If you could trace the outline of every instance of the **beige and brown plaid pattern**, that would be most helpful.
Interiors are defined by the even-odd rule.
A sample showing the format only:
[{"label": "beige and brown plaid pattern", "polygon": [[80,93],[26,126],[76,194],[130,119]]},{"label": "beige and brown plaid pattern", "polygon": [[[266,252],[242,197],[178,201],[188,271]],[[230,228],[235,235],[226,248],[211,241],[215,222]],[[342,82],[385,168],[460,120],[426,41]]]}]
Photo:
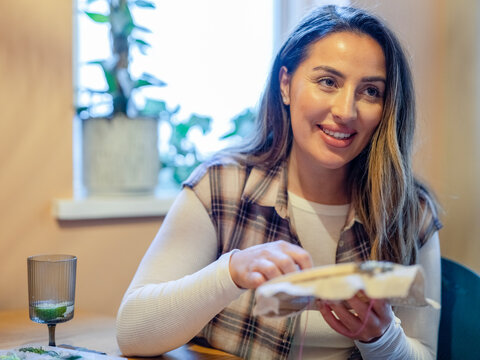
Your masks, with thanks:
[{"label": "beige and brown plaid pattern", "polygon": [[[287,205],[287,180],[286,163],[282,163],[273,168],[266,170],[246,166],[233,161],[224,159],[204,164],[198,168],[183,185],[192,189],[208,211],[217,233],[218,256],[234,249],[243,249],[254,245],[282,239],[295,244],[301,245],[289,221]],[[272,319],[252,316],[254,297],[253,291],[247,291],[212,319],[197,336],[206,340],[213,347],[218,348],[246,359],[287,359],[290,348],[297,318]],[[370,244],[362,225],[355,217],[352,208],[339,240],[336,257],[336,262],[363,261],[369,258]],[[351,358],[358,358],[359,353],[354,353]]]}]

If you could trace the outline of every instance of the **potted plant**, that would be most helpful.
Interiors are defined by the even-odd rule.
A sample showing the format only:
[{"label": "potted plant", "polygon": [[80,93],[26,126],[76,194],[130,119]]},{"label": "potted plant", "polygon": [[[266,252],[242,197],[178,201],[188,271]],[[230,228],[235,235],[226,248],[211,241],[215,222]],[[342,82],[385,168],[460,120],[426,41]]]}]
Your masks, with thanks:
[{"label": "potted plant", "polygon": [[[92,21],[109,26],[111,51],[111,56],[106,59],[90,61],[89,65],[101,67],[107,88],[102,90],[85,88],[79,89],[85,99],[76,106],[77,114],[82,123],[82,177],[84,186],[89,194],[126,193],[153,193],[157,184],[160,170],[167,174],[169,183],[178,186],[203,159],[197,150],[195,143],[189,139],[189,134],[192,129],[199,128],[204,135],[209,132],[212,118],[192,113],[188,119],[178,119],[180,106],[170,109],[164,101],[143,96],[136,96],[144,88],[162,87],[167,84],[150,74],[144,73],[138,77],[133,77],[130,70],[131,60],[130,52],[135,47],[144,55],[150,46],[141,35],[152,32],[145,27],[137,25],[132,15],[132,8],[155,9],[155,4],[146,0],[85,0],[86,8],[82,10]],[[251,131],[255,115],[250,108],[232,119],[234,129],[220,139],[241,138]],[[168,149],[159,155],[158,130],[160,122],[169,126]],[[108,9],[104,12],[90,11],[89,6],[101,3]],[[99,108],[108,109],[102,113]]]},{"label": "potted plant", "polygon": [[[146,0],[87,0],[83,11],[92,21],[109,27],[110,37],[111,56],[105,59],[91,61],[86,65],[101,66],[107,88],[101,90],[85,88],[78,89],[79,93],[77,100],[76,112],[82,124],[82,178],[84,186],[88,194],[125,193],[152,193],[157,185],[160,162],[158,148],[158,122],[163,113],[168,113],[165,103],[160,100],[142,96],[142,89],[149,87],[163,87],[165,83],[147,72],[135,78],[131,72],[131,50],[136,47],[144,55],[150,45],[141,37],[151,30],[137,24],[132,15],[132,8],[137,7],[154,10],[155,4]],[[89,11],[89,7],[102,1],[108,10],[104,13]]]}]

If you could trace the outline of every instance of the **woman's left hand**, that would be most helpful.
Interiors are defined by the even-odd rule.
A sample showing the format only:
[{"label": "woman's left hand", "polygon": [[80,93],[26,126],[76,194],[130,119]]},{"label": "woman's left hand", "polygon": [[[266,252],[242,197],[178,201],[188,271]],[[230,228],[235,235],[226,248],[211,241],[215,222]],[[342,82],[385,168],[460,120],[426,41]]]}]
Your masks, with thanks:
[{"label": "woman's left hand", "polygon": [[323,317],[330,327],[339,333],[354,340],[359,340],[363,342],[372,342],[383,335],[393,320],[394,315],[390,304],[385,299],[379,299],[371,300],[362,292],[358,292],[353,298],[340,303],[328,302],[320,300],[316,303]]}]

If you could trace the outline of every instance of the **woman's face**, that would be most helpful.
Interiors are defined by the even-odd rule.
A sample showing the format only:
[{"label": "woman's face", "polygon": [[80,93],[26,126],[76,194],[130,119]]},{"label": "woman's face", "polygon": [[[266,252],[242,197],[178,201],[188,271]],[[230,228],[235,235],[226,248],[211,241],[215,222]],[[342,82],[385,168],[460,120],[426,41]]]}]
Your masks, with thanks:
[{"label": "woman's face", "polygon": [[381,47],[374,39],[367,35],[348,32],[340,32],[331,34],[311,44],[306,58],[291,75],[284,66],[280,72],[280,85],[284,103],[290,106],[291,123],[293,134],[292,156],[299,165],[303,164],[308,167],[315,166],[319,169],[346,169],[346,165],[356,157],[365,148],[381,119],[386,80],[386,71],[385,58]]}]

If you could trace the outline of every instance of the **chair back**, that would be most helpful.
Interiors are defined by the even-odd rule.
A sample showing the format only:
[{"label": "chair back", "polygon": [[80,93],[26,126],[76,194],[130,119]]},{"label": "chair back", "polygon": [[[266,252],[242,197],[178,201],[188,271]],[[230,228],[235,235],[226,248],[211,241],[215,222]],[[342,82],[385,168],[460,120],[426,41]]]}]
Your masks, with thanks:
[{"label": "chair back", "polygon": [[480,359],[480,276],[466,267],[454,261],[442,257],[441,261],[442,269],[442,287],[441,298],[442,304],[441,317],[439,331],[437,359],[446,360],[451,360],[460,359],[464,360],[475,359]]}]

